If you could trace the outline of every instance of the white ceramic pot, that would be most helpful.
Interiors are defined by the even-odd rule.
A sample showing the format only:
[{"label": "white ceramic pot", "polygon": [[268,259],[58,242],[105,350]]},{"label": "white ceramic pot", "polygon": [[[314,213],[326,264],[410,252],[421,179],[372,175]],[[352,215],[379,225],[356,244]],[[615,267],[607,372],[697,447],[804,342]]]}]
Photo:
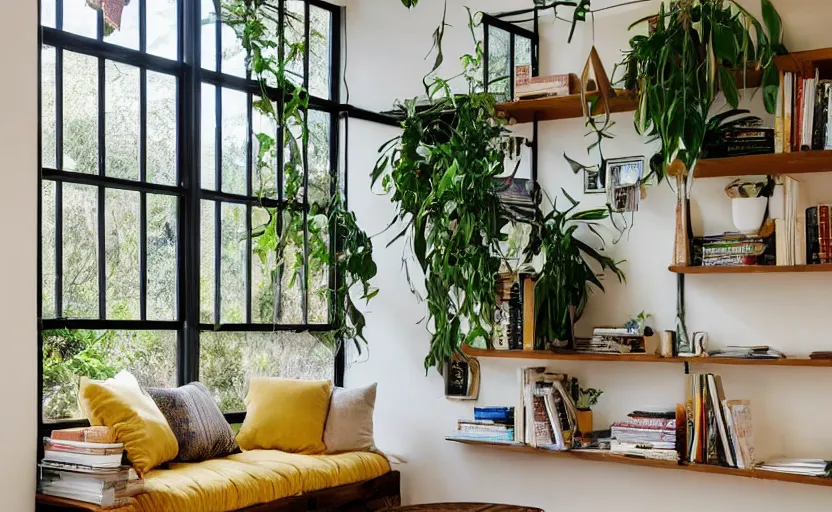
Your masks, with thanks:
[{"label": "white ceramic pot", "polygon": [[763,197],[755,198],[732,198],[732,208],[733,222],[735,226],[740,233],[749,235],[758,233],[763,222],[769,198]]}]

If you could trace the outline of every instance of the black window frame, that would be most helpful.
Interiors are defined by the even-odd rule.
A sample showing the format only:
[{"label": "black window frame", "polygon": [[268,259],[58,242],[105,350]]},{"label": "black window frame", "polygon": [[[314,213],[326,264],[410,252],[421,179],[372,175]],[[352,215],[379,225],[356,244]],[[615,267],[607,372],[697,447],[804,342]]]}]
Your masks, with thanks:
[{"label": "black window frame", "polygon": [[[261,88],[255,80],[222,73],[220,23],[217,19],[217,71],[203,69],[201,62],[201,0],[177,0],[178,26],[177,61],[146,53],[146,0],[138,0],[140,21],[139,48],[135,50],[103,41],[103,14],[98,13],[97,40],[62,31],[63,0],[54,0],[56,9],[55,28],[39,26],[39,60],[43,46],[54,48],[56,53],[56,168],[43,168],[41,150],[38,157],[39,192],[44,180],[53,181],[56,189],[55,220],[55,318],[43,318],[42,201],[38,198],[38,417],[39,432],[43,434],[56,425],[63,427],[87,424],[85,420],[43,421],[43,332],[58,329],[154,331],[176,331],[177,386],[199,379],[199,345],[201,332],[309,332],[330,330],[333,323],[311,324],[307,322],[306,289],[303,285],[303,323],[296,324],[253,323],[251,311],[251,211],[254,206],[285,208],[282,192],[277,199],[258,198],[252,194],[252,129],[251,98],[260,94]],[[146,182],[146,137],[140,137],[140,176],[136,181],[104,175],[104,127],[103,123],[104,79],[102,71],[106,60],[138,67],[140,71],[140,133],[146,134],[147,72],[162,72],[177,79],[177,176],[175,186]],[[237,204],[246,206],[248,258],[245,270],[246,323],[219,324],[220,274],[215,273],[214,323],[200,323],[200,218],[203,200],[215,201],[215,212],[220,212],[222,204]],[[62,189],[64,182],[98,187],[99,319],[62,318]],[[217,87],[217,103],[225,89],[244,92],[248,97],[247,174],[245,196],[223,192],[220,179],[215,190],[201,189],[201,95],[203,82]],[[106,276],[104,272],[104,190],[120,189],[139,193],[140,267],[139,291],[140,318],[136,320],[106,320]],[[98,130],[99,160],[97,175],[62,170],[62,54],[65,50],[97,57],[99,68],[98,90],[99,94]],[[146,198],[149,193],[177,197],[177,262],[176,319],[169,321],[147,320],[147,277]],[[304,26],[307,42],[310,34],[310,6],[321,8],[331,13],[329,99],[309,95],[309,109],[329,114],[330,196],[346,185],[346,164],[342,174],[344,183],[338,184],[342,137],[339,120],[352,112],[367,113],[341,103],[341,40],[344,8],[319,0],[304,0]],[[342,348],[335,353],[334,384],[343,385],[345,352]],[[304,58],[304,85],[308,90],[310,45],[306,43]],[[241,422],[245,412],[228,412],[225,417],[232,422]],[[280,90],[269,88],[271,100],[282,102],[284,97]],[[304,183],[308,174],[307,144],[304,148]],[[305,188],[302,207],[305,221],[309,206]],[[215,226],[215,251],[220,241],[220,222]],[[330,266],[330,289],[334,288],[336,269]],[[277,179],[283,174],[283,162],[278,158]],[[42,120],[39,114],[39,148],[42,144]],[[221,109],[216,109],[217,126],[221,126]],[[308,266],[308,247],[304,247],[304,259]],[[220,145],[216,146],[217,161],[221,159]],[[219,262],[222,253],[216,251],[213,258]],[[43,84],[39,65],[39,90]],[[286,0],[273,0],[282,6]]]},{"label": "black window frame", "polygon": [[520,26],[514,22],[503,19],[508,14],[482,14],[482,20],[484,57],[483,62],[483,82],[486,92],[488,92],[489,80],[489,32],[492,27],[506,32],[509,36],[509,63],[510,75],[508,79],[508,96],[507,101],[514,101],[514,78],[516,57],[515,53],[517,37],[522,37],[530,40],[532,52],[531,57],[531,68],[532,76],[539,76],[539,34],[537,29],[538,23],[538,11],[534,8],[534,30],[529,30]]}]

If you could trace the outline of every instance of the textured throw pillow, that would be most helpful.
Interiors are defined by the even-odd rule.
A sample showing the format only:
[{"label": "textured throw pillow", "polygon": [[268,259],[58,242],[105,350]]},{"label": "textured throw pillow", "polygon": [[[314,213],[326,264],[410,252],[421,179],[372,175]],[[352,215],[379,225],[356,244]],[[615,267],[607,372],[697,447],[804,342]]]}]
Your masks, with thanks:
[{"label": "textured throw pillow", "polygon": [[115,434],[116,442],[123,443],[128,457],[138,472],[143,474],[157,466],[175,458],[178,450],[177,440],[165,417],[150,397],[143,393],[135,378],[130,373],[122,371],[115,378],[99,381],[81,378],[79,398],[84,411],[92,426],[104,425],[111,428]]},{"label": "textured throw pillow", "polygon": [[294,453],[315,454],[324,452],[323,435],[330,398],[331,382],[323,381],[292,380],[276,378],[252,378],[249,385],[249,390],[245,399],[246,409],[246,416],[236,439],[242,450],[273,449]]},{"label": "textured throw pillow", "polygon": [[355,451],[375,451],[375,445],[373,435],[373,416],[377,390],[377,383],[365,387],[353,389],[335,388],[332,394],[329,412],[324,434],[324,441],[327,453],[335,453]]},{"label": "textured throw pillow", "polygon": [[178,388],[150,388],[146,390],[164,415],[175,435],[179,446],[177,461],[186,462],[197,462],[227,455],[237,450],[237,445],[234,439],[234,433],[207,388],[198,381]]}]

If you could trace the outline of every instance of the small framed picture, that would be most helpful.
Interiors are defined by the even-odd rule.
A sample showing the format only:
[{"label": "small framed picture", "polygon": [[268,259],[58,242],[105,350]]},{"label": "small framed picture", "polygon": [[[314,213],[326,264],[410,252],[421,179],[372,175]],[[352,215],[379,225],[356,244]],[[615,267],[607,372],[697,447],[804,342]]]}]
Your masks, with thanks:
[{"label": "small framed picture", "polygon": [[597,170],[593,171],[585,168],[583,169],[584,185],[584,194],[593,194],[604,193],[606,190],[606,174]]},{"label": "small framed picture", "polygon": [[606,181],[608,202],[614,211],[621,212],[634,212],[638,210],[638,206],[641,195],[641,182],[644,172],[644,156],[612,159],[607,161],[607,177]]}]

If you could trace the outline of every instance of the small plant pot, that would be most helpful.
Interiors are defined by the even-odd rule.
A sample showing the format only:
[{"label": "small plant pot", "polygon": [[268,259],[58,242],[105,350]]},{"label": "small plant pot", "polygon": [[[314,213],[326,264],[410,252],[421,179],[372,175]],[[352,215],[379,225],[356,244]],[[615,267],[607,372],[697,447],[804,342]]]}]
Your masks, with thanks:
[{"label": "small plant pot", "polygon": [[593,414],[591,410],[577,410],[577,420],[578,428],[581,434],[584,435],[591,433],[593,430]]},{"label": "small plant pot", "polygon": [[754,198],[732,198],[732,212],[733,222],[738,231],[743,234],[749,235],[758,233],[764,219],[768,203],[768,198],[764,197],[758,197]]}]

